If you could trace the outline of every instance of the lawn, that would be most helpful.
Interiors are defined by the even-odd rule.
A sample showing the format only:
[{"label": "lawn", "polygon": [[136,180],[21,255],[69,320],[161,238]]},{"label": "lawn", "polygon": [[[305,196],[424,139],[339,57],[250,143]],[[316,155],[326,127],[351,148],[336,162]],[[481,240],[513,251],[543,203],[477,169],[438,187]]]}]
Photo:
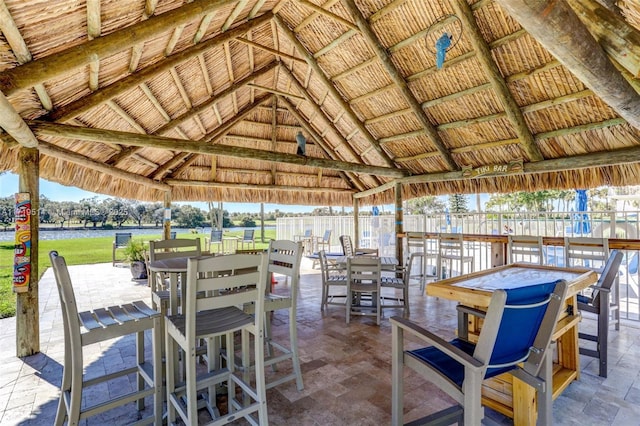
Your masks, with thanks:
[{"label": "lawn", "polygon": [[[65,259],[68,265],[104,263],[110,263],[112,259],[112,237],[103,237],[99,238],[89,238],[58,240],[46,240],[40,241],[39,250],[39,274],[42,275],[50,265],[48,254],[52,250],[57,250]],[[0,318],[11,317],[15,315],[16,299],[12,289],[12,272],[14,244],[9,242],[0,243]],[[265,230],[265,243],[260,242],[259,238],[260,232],[256,231],[256,248],[266,248],[269,240],[275,238],[275,230]],[[204,249],[204,234],[181,233],[178,230],[177,238],[200,238]],[[133,238],[145,241],[154,240],[160,238],[160,234],[156,235],[146,235]],[[225,236],[242,236],[242,231],[231,231],[225,232]]]}]

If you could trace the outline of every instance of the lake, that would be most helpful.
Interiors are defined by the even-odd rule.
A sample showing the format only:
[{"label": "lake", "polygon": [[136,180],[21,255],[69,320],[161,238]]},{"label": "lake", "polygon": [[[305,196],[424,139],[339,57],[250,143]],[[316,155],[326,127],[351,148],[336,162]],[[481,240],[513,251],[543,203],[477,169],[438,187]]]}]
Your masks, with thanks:
[{"label": "lake", "polygon": [[[113,237],[116,232],[131,232],[133,236],[142,235],[159,235],[163,232],[161,228],[155,228],[133,229],[128,228],[124,229],[114,229],[108,230],[87,228],[89,229],[57,230],[53,230],[41,229],[39,235],[40,240],[54,240],[65,239],[86,238]],[[7,232],[0,232],[0,242],[14,241],[16,233],[12,230]],[[225,228],[225,232],[230,231],[238,232],[247,229],[255,229],[258,234],[260,230],[260,227],[252,228],[235,227],[233,228]],[[204,228],[197,228],[198,234],[209,235],[212,229],[209,226]],[[177,231],[178,234],[185,233],[189,233],[191,229],[179,228],[172,228],[173,231]],[[265,226],[265,229],[275,229],[275,226]]]}]

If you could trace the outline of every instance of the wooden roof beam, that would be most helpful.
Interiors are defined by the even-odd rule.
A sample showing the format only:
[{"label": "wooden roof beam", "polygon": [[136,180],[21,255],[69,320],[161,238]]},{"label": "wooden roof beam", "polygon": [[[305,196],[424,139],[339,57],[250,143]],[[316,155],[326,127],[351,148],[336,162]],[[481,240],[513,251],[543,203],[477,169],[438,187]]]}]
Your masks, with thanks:
[{"label": "wooden roof beam", "polygon": [[80,154],[46,142],[40,142],[38,148],[40,153],[79,165],[101,173],[131,182],[137,185],[142,185],[163,191],[169,191],[170,187],[166,184],[157,182],[151,179],[110,166],[98,161],[93,160]]},{"label": "wooden roof beam", "polygon": [[0,91],[0,127],[1,127],[22,146],[28,148],[34,148],[38,147],[39,143],[35,136],[19,114],[16,111],[13,106],[5,96]]},{"label": "wooden roof beam", "polygon": [[148,40],[166,32],[167,27],[185,24],[200,16],[238,0],[211,0],[204,2],[200,1],[189,3],[170,11],[90,41],[76,45],[65,50],[27,63],[21,66],[5,70],[0,73],[0,89],[6,96],[10,96],[21,90],[27,89],[35,85],[60,76],[76,68],[87,65],[92,61],[113,55],[144,40]]},{"label": "wooden roof beam", "polygon": [[[230,40],[244,34],[249,30],[270,20],[273,15],[269,12],[253,20],[238,26],[228,31],[182,51],[111,84],[97,91],[53,111],[47,115],[48,119],[56,121],[65,121],[83,113],[131,89],[172,68]],[[94,41],[103,40],[107,35]],[[0,80],[3,74],[0,73]]]},{"label": "wooden roof beam", "polygon": [[315,59],[298,39],[290,28],[283,22],[279,16],[275,15],[274,20],[280,29],[290,41],[313,69],[319,79],[328,90],[341,108],[345,110],[346,114],[359,130],[363,136],[376,151],[389,167],[395,167],[395,165],[387,153],[383,150],[378,142],[368,130],[364,124],[357,116],[349,104],[341,95],[336,88],[323,71]]},{"label": "wooden roof beam", "polygon": [[37,135],[67,138],[100,143],[108,142],[124,145],[134,145],[169,150],[180,150],[186,152],[199,154],[228,156],[238,158],[249,158],[255,160],[293,164],[303,166],[316,167],[397,178],[407,176],[408,172],[400,169],[308,157],[304,157],[293,154],[281,153],[275,153],[269,150],[261,150],[217,144],[204,143],[200,141],[187,141],[179,139],[109,130],[71,126],[63,124],[39,121],[28,122]]},{"label": "wooden roof beam", "polygon": [[[247,105],[232,118],[200,139],[199,142],[203,143],[214,144],[218,142],[237,124],[256,109],[259,105],[263,104],[269,100],[274,99],[274,95],[268,94],[270,95],[264,95],[254,101],[254,103]],[[177,175],[188,168],[197,158],[199,154],[191,153],[186,157],[184,158],[184,162],[172,172],[171,176]]]},{"label": "wooden roof beam", "polygon": [[[4,1],[0,0],[0,29],[20,65],[32,61],[32,56]],[[53,104],[42,82],[34,85],[34,89],[39,98],[43,108],[49,111],[53,109]]]},{"label": "wooden roof beam", "polygon": [[406,101],[421,124],[430,140],[440,154],[445,165],[449,170],[458,170],[459,168],[451,156],[439,135],[436,128],[431,123],[401,74],[393,63],[387,51],[378,38],[365,18],[355,4],[354,0],[344,0],[343,3],[352,15],[363,36],[378,57],[396,85],[397,85]]},{"label": "wooden roof beam", "polygon": [[[335,160],[337,155],[336,154],[335,149],[331,149],[325,142],[324,138],[312,127],[310,123],[305,120],[301,113],[296,110],[295,106],[285,99],[279,97],[279,100],[299,122],[318,144],[324,152],[327,157]],[[365,188],[361,181],[354,174],[341,171],[341,176],[349,186],[355,185],[359,190],[363,190]]]},{"label": "wooden roof beam", "polygon": [[263,91],[282,96],[289,98],[301,100],[305,100],[305,97],[287,92],[282,91],[275,89],[259,85],[251,83],[250,82],[247,86],[258,90]]},{"label": "wooden roof beam", "polygon": [[600,44],[608,55],[622,66],[635,78],[640,78],[640,31],[635,28],[625,21],[623,17],[619,14],[593,0],[568,0],[569,4],[581,19],[583,23]]},{"label": "wooden roof beam", "polygon": [[520,139],[522,147],[531,161],[542,161],[544,158],[539,148],[536,144],[532,134],[526,123],[523,114],[515,100],[491,55],[491,52],[481,33],[472,11],[466,0],[452,0],[451,3],[467,32],[472,45],[477,54],[478,59],[493,88],[496,95],[501,102],[518,138]]},{"label": "wooden roof beam", "polygon": [[[640,96],[622,76],[611,62],[603,50],[567,3],[548,0],[496,0],[500,5],[509,13],[539,42],[589,88],[615,111],[635,128],[640,130]],[[563,40],[562,44],[557,42]]]},{"label": "wooden roof beam", "polygon": [[[548,159],[537,162],[525,163],[521,174],[534,174],[560,172],[598,167],[603,167],[634,163],[640,162],[640,147],[636,146],[617,150],[592,153],[553,159]],[[448,172],[411,176],[397,179],[382,186],[358,193],[354,194],[354,198],[364,198],[393,188],[395,184],[417,184],[463,180],[462,171]],[[481,175],[474,178],[477,179],[496,179],[496,175]]]},{"label": "wooden roof beam", "polygon": [[291,55],[285,53],[260,44],[242,37],[239,37],[234,40],[243,43],[249,46],[255,47],[261,50],[271,53],[276,56],[281,58],[288,59],[306,64],[306,61],[304,59]]},{"label": "wooden roof beam", "polygon": [[333,20],[338,22],[344,25],[353,30],[357,30],[358,29],[356,25],[346,19],[342,18],[342,17],[331,12],[326,9],[311,2],[307,0],[295,0],[300,4],[321,14],[328,17]]},{"label": "wooden roof beam", "polygon": [[192,180],[166,179],[165,183],[172,186],[197,186],[215,188],[222,188],[262,190],[274,191],[272,190],[303,192],[324,192],[347,193],[354,193],[356,190],[339,188],[321,187],[291,186],[286,186],[271,184],[273,185],[248,184],[238,183],[216,182]]},{"label": "wooden roof beam", "polygon": [[[141,59],[144,47],[144,41],[136,44],[132,47],[130,63],[129,68],[129,72],[132,73],[136,70],[139,64],[140,59]],[[146,0],[145,4],[145,8],[142,15],[141,20],[143,21],[154,15],[158,0]]]}]

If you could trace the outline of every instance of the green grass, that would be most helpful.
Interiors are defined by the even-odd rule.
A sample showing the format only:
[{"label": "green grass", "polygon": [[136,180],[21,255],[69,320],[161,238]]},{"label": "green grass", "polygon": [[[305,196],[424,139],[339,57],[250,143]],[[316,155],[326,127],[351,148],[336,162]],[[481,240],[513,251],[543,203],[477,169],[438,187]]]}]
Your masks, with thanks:
[{"label": "green grass", "polygon": [[[112,245],[113,237],[103,237],[99,238],[89,238],[58,240],[40,240],[38,261],[40,277],[50,266],[49,251],[55,250],[64,257],[68,265],[107,263],[112,262]],[[12,288],[13,261],[14,247],[13,242],[0,243],[0,318],[15,316],[16,304],[16,298]],[[260,242],[260,231],[255,232],[256,248],[266,248],[270,239],[275,239],[275,230],[265,230],[265,243]],[[204,250],[204,235],[178,231],[177,238],[201,238],[201,244]],[[160,233],[156,235],[148,235],[133,237],[144,241],[154,240],[160,238]],[[235,236],[242,237],[243,231],[225,231],[225,236]]]}]

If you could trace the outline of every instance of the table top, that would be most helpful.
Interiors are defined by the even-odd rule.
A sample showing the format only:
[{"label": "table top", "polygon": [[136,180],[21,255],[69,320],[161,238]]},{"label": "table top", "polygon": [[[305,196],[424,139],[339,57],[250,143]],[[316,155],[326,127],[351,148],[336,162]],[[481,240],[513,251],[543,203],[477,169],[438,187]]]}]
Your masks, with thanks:
[{"label": "table top", "polygon": [[[395,268],[398,264],[398,260],[394,257],[383,256],[380,257],[382,269],[389,268]],[[335,263],[340,267],[346,268],[347,264],[347,260],[348,256],[341,255],[335,258]]]},{"label": "table top", "polygon": [[545,283],[560,279],[565,279],[569,283],[568,298],[591,285],[597,281],[597,275],[594,271],[584,268],[569,268],[519,263],[515,263],[430,283],[426,287],[427,294],[434,296],[457,301],[466,305],[488,306],[492,291],[498,289],[512,289],[540,283]]},{"label": "table top", "polygon": [[[153,272],[182,273],[187,272],[188,259],[193,257],[175,257],[173,258],[168,258],[154,261],[149,263],[149,270]],[[192,258],[203,259],[213,257],[213,255],[204,255],[202,256]]]}]

